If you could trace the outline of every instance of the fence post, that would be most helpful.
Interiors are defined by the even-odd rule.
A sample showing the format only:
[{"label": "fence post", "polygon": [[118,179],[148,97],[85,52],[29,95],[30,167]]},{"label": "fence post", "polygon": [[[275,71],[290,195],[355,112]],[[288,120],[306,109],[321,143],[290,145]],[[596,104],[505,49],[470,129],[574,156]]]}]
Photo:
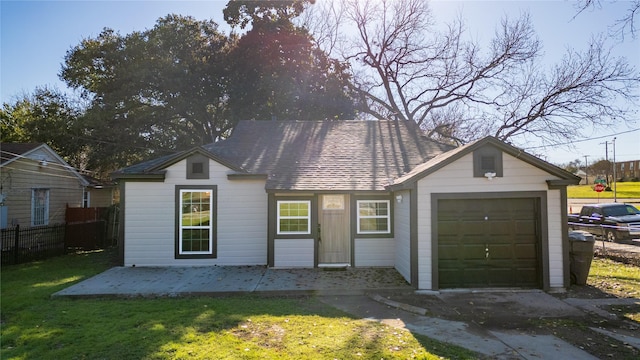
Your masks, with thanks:
[{"label": "fence post", "polygon": [[18,252],[19,239],[20,227],[18,223],[15,228],[14,246],[13,250],[14,254],[14,264],[18,264],[18,260],[19,250]]}]

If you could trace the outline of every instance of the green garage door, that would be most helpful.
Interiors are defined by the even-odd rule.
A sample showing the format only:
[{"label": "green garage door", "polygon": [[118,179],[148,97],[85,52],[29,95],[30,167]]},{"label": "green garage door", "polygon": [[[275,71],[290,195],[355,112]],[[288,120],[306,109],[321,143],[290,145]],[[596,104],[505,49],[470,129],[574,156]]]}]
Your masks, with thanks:
[{"label": "green garage door", "polygon": [[438,199],[438,240],[438,274],[439,288],[515,287],[534,288],[541,288],[540,260],[539,213],[538,199],[528,198],[502,198],[498,199]]}]

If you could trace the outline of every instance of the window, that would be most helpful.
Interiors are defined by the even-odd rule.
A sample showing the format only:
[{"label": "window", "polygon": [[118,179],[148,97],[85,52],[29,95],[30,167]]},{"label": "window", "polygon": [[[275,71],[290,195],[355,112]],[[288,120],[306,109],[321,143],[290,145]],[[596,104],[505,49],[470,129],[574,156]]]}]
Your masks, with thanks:
[{"label": "window", "polygon": [[32,189],[31,216],[31,226],[41,226],[48,225],[49,221],[49,189]]},{"label": "window", "polygon": [[176,216],[177,220],[176,233],[176,258],[185,258],[216,257],[216,203],[217,195],[215,186],[211,188],[198,186],[199,187],[176,186],[177,205]]},{"label": "window", "polygon": [[89,208],[90,206],[90,192],[85,189],[83,192],[83,200],[82,207],[85,208]]},{"label": "window", "polygon": [[473,173],[474,177],[485,177],[485,174],[490,173],[494,173],[496,177],[503,177],[503,166],[502,151],[499,149],[492,146],[485,146],[478,149],[473,152]]},{"label": "window", "polygon": [[277,228],[277,234],[311,234],[310,219],[310,201],[277,201],[277,217],[278,221]]},{"label": "window", "polygon": [[209,179],[209,159],[201,154],[196,154],[187,158],[186,179]]},{"label": "window", "polygon": [[203,163],[199,162],[194,162],[196,163],[192,163],[192,173],[195,174],[203,174]]},{"label": "window", "polygon": [[482,156],[481,159],[481,167],[483,171],[490,172],[496,172],[495,159],[495,157],[491,156]]},{"label": "window", "polygon": [[387,234],[391,233],[390,222],[390,200],[357,200],[357,234]]}]

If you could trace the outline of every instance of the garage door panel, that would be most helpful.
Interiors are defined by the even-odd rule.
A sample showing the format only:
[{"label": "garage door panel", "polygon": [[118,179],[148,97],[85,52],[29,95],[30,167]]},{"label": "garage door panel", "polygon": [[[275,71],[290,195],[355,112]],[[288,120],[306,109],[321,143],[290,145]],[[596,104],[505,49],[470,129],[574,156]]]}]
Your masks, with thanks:
[{"label": "garage door panel", "polygon": [[509,244],[492,244],[489,248],[488,255],[491,260],[500,260],[505,259],[509,260],[513,259],[514,254],[513,253],[513,247]]},{"label": "garage door panel", "polygon": [[456,245],[449,246],[441,245],[439,248],[439,258],[442,260],[449,260],[454,259],[454,260],[458,259],[459,255],[459,247]]},{"label": "garage door panel", "polygon": [[538,226],[540,222],[537,199],[531,198],[499,198],[497,199],[439,199],[438,204],[438,280],[440,288],[509,287],[540,287],[540,243]]},{"label": "garage door panel", "polygon": [[471,245],[463,247],[462,251],[459,252],[461,259],[468,260],[485,260],[486,256],[485,247],[481,245]]},{"label": "garage door panel", "polygon": [[527,243],[522,244],[514,244],[513,248],[514,254],[514,259],[522,260],[525,259],[537,259],[537,248],[535,244]]},{"label": "garage door panel", "polygon": [[514,225],[515,233],[518,234],[535,234],[536,232],[536,222],[532,220],[519,220],[514,222],[513,227]]}]

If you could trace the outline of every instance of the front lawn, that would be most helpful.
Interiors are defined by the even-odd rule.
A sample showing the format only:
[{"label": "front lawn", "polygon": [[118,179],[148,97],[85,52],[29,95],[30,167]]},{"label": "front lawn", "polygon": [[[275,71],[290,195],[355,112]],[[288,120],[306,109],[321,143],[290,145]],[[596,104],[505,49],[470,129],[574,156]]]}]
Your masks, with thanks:
[{"label": "front lawn", "polygon": [[[614,198],[614,191],[605,191],[598,193],[593,190],[594,184],[582,185],[568,186],[567,190],[568,198],[593,198],[610,199]],[[624,199],[640,199],[640,182],[618,182],[616,185],[616,190],[617,198]],[[611,185],[611,186],[613,190],[613,185]]]},{"label": "front lawn", "polygon": [[460,359],[475,358],[475,353],[372,321],[354,318],[313,298],[263,298],[252,296],[221,298],[198,297],[178,298],[86,299],[77,300],[50,298],[51,294],[68,286],[105,270],[111,266],[109,251],[69,255],[40,262],[7,267],[2,269],[1,337],[0,358],[5,359],[233,359],[267,359],[284,358],[329,359],[450,358]]}]

